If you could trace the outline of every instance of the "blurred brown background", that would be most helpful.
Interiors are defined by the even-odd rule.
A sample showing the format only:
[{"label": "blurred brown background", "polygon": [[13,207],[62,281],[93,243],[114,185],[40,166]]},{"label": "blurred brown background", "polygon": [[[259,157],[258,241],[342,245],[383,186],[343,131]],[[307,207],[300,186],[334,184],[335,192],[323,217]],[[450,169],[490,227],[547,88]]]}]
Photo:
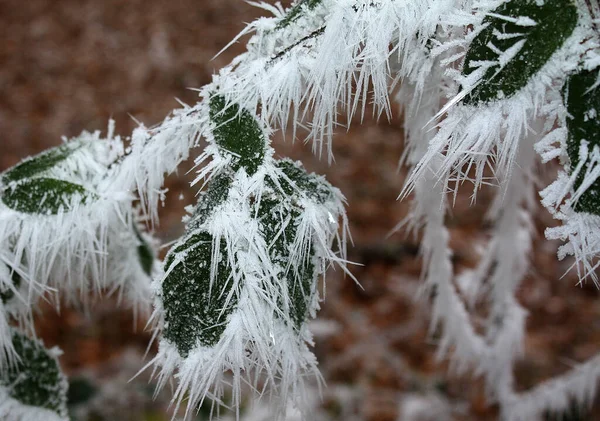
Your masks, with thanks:
[{"label": "blurred brown background", "polygon": [[[28,156],[60,143],[60,136],[74,136],[83,131],[106,130],[108,118],[116,119],[118,133],[128,135],[135,126],[134,118],[148,125],[160,122],[177,105],[175,98],[194,104],[197,96],[193,89],[210,81],[211,74],[244,50],[238,43],[213,61],[213,56],[250,21],[264,12],[240,0],[0,0],[0,172]],[[350,250],[350,259],[363,265],[353,269],[364,290],[336,271],[328,275],[327,298],[315,327],[316,351],[328,386],[323,403],[315,405],[315,419],[384,421],[403,420],[494,420],[497,408],[487,405],[480,381],[469,378],[448,376],[446,364],[435,361],[435,335],[428,335],[428,306],[413,299],[419,287],[418,239],[400,233],[387,238],[387,234],[407,213],[410,201],[396,202],[406,171],[396,169],[402,150],[402,129],[398,109],[393,121],[355,121],[348,132],[340,129],[334,140],[335,163],[330,167],[313,156],[308,146],[276,136],[277,153],[302,160],[308,169],[324,174],[347,195],[354,246]],[[132,383],[126,383],[143,365],[142,357],[149,338],[142,320],[137,323],[110,300],[104,300],[88,316],[74,309],[44,309],[39,318],[39,330],[47,345],[58,345],[66,352],[60,361],[75,381],[71,391],[83,403],[73,408],[74,420],[167,420],[168,390],[152,402],[151,387],[143,376]],[[535,244],[532,268],[520,291],[520,300],[530,311],[525,355],[515,370],[521,390],[564,370],[600,351],[599,291],[592,285],[576,287],[576,276],[571,273],[561,279],[570,262],[556,262],[556,244],[542,240],[543,229],[554,222],[541,209],[535,217],[540,235]],[[448,219],[457,270],[476,264],[475,242],[485,241],[491,228],[482,219],[491,194],[484,190],[472,208],[467,188]],[[167,207],[163,209],[157,235],[166,243],[182,233],[183,206],[193,202],[194,192],[188,187],[190,163],[183,165],[179,176],[169,178]],[[600,419],[594,408],[584,415],[570,414],[571,419]]]}]

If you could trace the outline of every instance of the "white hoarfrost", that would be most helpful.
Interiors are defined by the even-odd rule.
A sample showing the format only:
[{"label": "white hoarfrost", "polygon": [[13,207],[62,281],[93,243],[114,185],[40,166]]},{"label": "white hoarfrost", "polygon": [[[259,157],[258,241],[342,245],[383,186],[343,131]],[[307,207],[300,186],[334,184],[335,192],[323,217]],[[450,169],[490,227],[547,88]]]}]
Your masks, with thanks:
[{"label": "white hoarfrost", "polygon": [[[146,274],[141,267],[139,249],[144,243],[151,258],[148,267],[153,266],[153,241],[135,230],[142,220],[138,210],[133,207],[134,196],[131,191],[123,189],[110,178],[110,168],[124,150],[120,138],[101,139],[99,133],[85,133],[49,153],[68,151],[63,158],[46,166],[39,164],[46,159],[43,155],[29,159],[0,175],[0,260],[0,283],[3,294],[0,329],[12,318],[31,328],[31,312],[40,297],[46,293],[54,297],[57,306],[60,298],[66,303],[87,302],[91,297],[90,292],[117,292],[128,297],[128,303],[148,313],[151,301],[150,270]],[[35,187],[35,183],[47,179],[65,181],[80,186],[86,193],[58,192],[69,201],[54,211],[44,212],[44,202],[51,200],[53,192],[48,192],[37,202],[33,189],[25,190],[23,196],[27,204],[19,207],[19,203],[7,199],[10,193],[28,183]],[[5,350],[0,353],[0,368],[4,369],[15,356],[9,342],[10,335],[1,335],[0,346]],[[22,179],[18,174],[26,174]]]},{"label": "white hoarfrost", "polygon": [[328,157],[332,159],[331,140],[334,130],[339,124],[340,109],[345,113],[347,122],[357,113],[364,117],[368,103],[378,117],[383,113],[390,117],[389,87],[392,80],[412,74],[420,65],[421,53],[439,26],[462,25],[471,23],[470,12],[465,11],[468,0],[433,0],[411,1],[385,0],[313,0],[297,2],[295,7],[285,14],[279,9],[260,4],[275,14],[274,18],[262,18],[250,24],[240,35],[255,33],[248,43],[248,51],[234,59],[231,65],[221,70],[221,91],[228,99],[254,110],[260,110],[263,119],[285,128],[290,118],[294,127],[305,125],[309,127],[313,150],[321,154],[325,145]]},{"label": "white hoarfrost", "polygon": [[5,389],[0,388],[0,419],[7,421],[38,421],[42,420],[47,421],[69,421],[68,416],[61,416],[55,412],[50,410],[34,406],[24,404],[10,396]]},{"label": "white hoarfrost", "polygon": [[[174,372],[178,381],[173,400],[177,407],[186,399],[187,403],[186,416],[190,416],[209,398],[216,412],[221,405],[230,405],[238,415],[244,389],[248,387],[277,408],[273,417],[283,417],[288,402],[294,402],[301,411],[308,397],[305,391],[305,380],[319,378],[316,360],[309,347],[314,342],[304,320],[298,326],[292,312],[299,298],[290,291],[301,289],[301,299],[307,306],[304,317],[314,318],[319,307],[317,279],[333,262],[345,270],[345,248],[347,228],[343,196],[321,177],[307,175],[315,184],[307,190],[304,178],[298,179],[279,165],[268,142],[269,130],[263,127],[258,134],[263,140],[264,155],[254,174],[243,166],[235,170],[238,156],[223,148],[213,133],[220,128],[211,118],[210,98],[220,93],[220,85],[216,83],[203,88],[204,101],[196,107],[204,127],[196,129],[209,141],[205,151],[197,160],[198,165],[203,164],[195,183],[202,181],[209,183],[224,174],[231,178],[220,201],[200,196],[198,210],[209,209],[201,218],[193,214],[187,218],[188,232],[182,241],[174,246],[163,275],[155,284],[157,295],[154,319],[157,323],[157,334],[169,329],[174,322],[166,319],[165,301],[173,299],[165,286],[173,272],[189,258],[194,235],[208,234],[212,239],[210,261],[200,265],[210,264],[209,294],[213,297],[225,297],[222,309],[233,308],[223,322],[225,326],[215,343],[208,344],[199,339],[189,352],[183,352],[176,340],[163,337],[160,341],[159,352],[150,364],[157,365],[159,387],[166,385]],[[263,211],[262,204],[283,199],[284,211],[275,228],[269,224],[271,213]],[[176,309],[212,304],[204,301],[191,303],[181,297]],[[277,239],[290,235],[283,249],[278,250]],[[303,282],[302,273],[311,269],[308,286]],[[274,228],[274,238],[269,240],[266,231]],[[291,207],[298,209],[299,213],[286,215]],[[318,189],[326,189],[325,197],[321,198]],[[290,161],[285,162],[297,169],[301,167]],[[217,284],[224,276],[227,282]],[[241,108],[240,113],[248,113],[247,109]],[[331,250],[336,243],[338,252]],[[258,127],[260,120],[253,120]]]},{"label": "white hoarfrost", "polygon": [[[440,61],[446,68],[446,74],[455,79],[455,94],[429,122],[436,125],[436,134],[429,144],[429,148],[413,171],[403,193],[403,198],[412,190],[417,180],[421,179],[430,169],[430,162],[442,160],[436,174],[446,191],[453,191],[455,195],[459,185],[465,181],[473,182],[475,192],[481,184],[499,184],[504,186],[507,179],[503,179],[495,173],[510,175],[514,167],[520,141],[531,134],[531,122],[544,117],[553,100],[560,100],[560,90],[567,74],[575,69],[578,59],[587,50],[595,45],[595,41],[589,39],[589,14],[582,11],[579,18],[582,22],[564,44],[536,74],[532,76],[527,85],[511,97],[476,105],[464,105],[460,101],[481,83],[486,70],[495,65],[502,67],[516,55],[524,43],[518,40],[509,51],[499,52],[498,61],[476,63],[479,67],[466,77],[456,65],[465,56],[472,41],[487,26],[480,24],[484,17],[489,15],[489,11],[502,2],[484,1],[477,6],[473,24],[477,29],[459,38],[454,37],[431,50],[432,57],[453,53]],[[489,170],[493,175],[490,180],[484,173]],[[435,120],[445,115],[437,125]],[[544,133],[533,133],[541,137]],[[456,93],[460,85],[461,91]]]},{"label": "white hoarfrost", "polygon": [[[563,168],[556,181],[542,192],[543,203],[563,225],[546,231],[547,238],[564,240],[558,258],[573,255],[580,278],[596,278],[600,248],[600,217],[574,211],[575,203],[600,177],[600,150],[590,141],[580,144],[581,163],[572,169],[566,149],[566,112],[560,92],[567,75],[582,66],[589,71],[599,66],[596,12],[586,0],[575,0],[579,21],[569,37],[514,95],[500,93],[492,100],[473,106],[465,98],[489,81],[488,69],[498,66],[498,73],[523,55],[529,44],[519,36],[547,24],[526,16],[504,16],[493,11],[506,2],[499,0],[299,0],[285,11],[280,4],[253,3],[275,15],[250,23],[234,41],[251,34],[246,50],[200,91],[203,98],[197,105],[176,110],[159,127],[137,127],[127,145],[109,128],[108,140],[87,132],[34,163],[28,161],[0,175],[0,373],[17,360],[8,325],[14,319],[31,329],[31,310],[38,298],[47,293],[72,301],[88,300],[88,292],[108,291],[144,310],[154,293],[156,336],[160,336],[159,353],[151,362],[162,388],[175,376],[178,380],[173,401],[178,408],[187,399],[186,417],[208,398],[214,406],[231,405],[238,419],[244,387],[275,404],[274,418],[283,418],[290,401],[302,410],[307,398],[305,380],[319,375],[306,320],[316,316],[320,300],[317,280],[333,263],[346,272],[345,248],[347,229],[343,195],[322,178],[307,174],[296,162],[275,160],[269,143],[270,127],[284,128],[291,122],[295,139],[298,128],[307,128],[314,152],[332,157],[331,139],[337,126],[369,111],[377,117],[391,115],[389,92],[399,84],[398,99],[404,109],[407,143],[404,159],[413,169],[402,195],[414,192],[415,201],[409,221],[415,229],[423,228],[424,286],[433,303],[433,328],[441,325],[440,355],[451,355],[453,367],[462,372],[470,368],[484,377],[491,401],[498,402],[504,420],[531,420],[547,410],[564,411],[571,401],[585,403],[594,397],[598,377],[597,358],[525,393],[516,394],[512,370],[523,343],[526,313],[514,296],[527,271],[533,231],[530,211],[535,148],[545,162],[559,157]],[[157,221],[159,203],[164,199],[164,177],[186,159],[202,137],[209,143],[196,161],[199,175],[193,184],[206,183],[216,197],[200,196],[200,203],[187,219],[187,233],[170,252],[163,273],[155,262],[154,241],[141,227]],[[449,230],[444,225],[448,194],[465,181],[473,181],[475,191],[484,183],[501,185],[488,216],[493,225],[491,238],[476,269],[454,274]],[[496,32],[483,45],[495,59],[472,60],[464,72],[464,60],[473,41],[490,25],[490,19],[501,19],[517,33]],[[175,297],[164,292],[175,273],[180,283],[208,285],[196,302],[192,296]],[[36,419],[44,416],[36,410],[26,411],[2,394],[0,412],[7,419]],[[174,316],[186,313],[197,317],[183,327],[194,335],[188,350],[172,334]],[[233,117],[216,124],[210,96],[218,94],[229,107],[240,107]],[[194,237],[206,239],[202,250],[210,250],[196,268],[183,267],[187,259],[198,258]],[[478,331],[472,322],[476,302],[490,311]],[[215,306],[217,301],[222,307],[204,321],[193,309]],[[542,0],[526,2],[528,7],[550,5]],[[202,271],[204,279],[189,277],[189,271]],[[579,174],[584,181],[574,189]]]}]

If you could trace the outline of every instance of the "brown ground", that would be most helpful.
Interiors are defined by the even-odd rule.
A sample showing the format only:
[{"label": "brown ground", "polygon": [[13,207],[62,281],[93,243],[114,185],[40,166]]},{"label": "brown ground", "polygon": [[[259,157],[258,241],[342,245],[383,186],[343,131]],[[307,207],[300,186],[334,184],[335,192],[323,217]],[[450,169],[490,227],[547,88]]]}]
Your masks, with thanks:
[{"label": "brown ground", "polygon": [[[32,0],[21,2],[0,0],[0,171],[27,156],[59,143],[61,135],[73,136],[84,130],[105,130],[108,118],[116,119],[118,132],[128,134],[135,125],[132,117],[147,124],[157,123],[177,105],[175,97],[192,104],[197,96],[191,89],[209,82],[212,72],[226,64],[244,48],[239,43],[211,62],[213,56],[260,11],[240,0],[103,0]],[[427,305],[414,303],[420,268],[416,240],[399,234],[386,239],[386,234],[406,215],[409,203],[394,200],[402,186],[404,172],[397,173],[397,161],[401,153],[402,128],[397,113],[393,122],[368,120],[364,125],[354,122],[348,134],[341,130],[335,137],[335,164],[331,167],[315,158],[302,142],[277,141],[278,153],[302,160],[307,168],[322,173],[347,196],[355,247],[350,250],[350,259],[365,265],[353,270],[365,289],[333,272],[328,279],[327,299],[319,320],[337,323],[334,332],[317,338],[317,353],[331,390],[347,385],[357,397],[354,412],[367,421],[393,421],[397,416],[400,401],[410,394],[430,398],[437,393],[457,408],[451,419],[487,420],[495,418],[495,408],[487,406],[480,383],[468,378],[448,377],[444,363],[436,363],[434,341],[428,337]],[[577,288],[572,274],[560,279],[567,266],[555,261],[556,244],[543,241],[541,234],[551,218],[540,210],[537,220],[540,237],[535,243],[532,269],[519,294],[530,313],[525,357],[516,369],[520,387],[526,388],[596,353],[600,347],[598,291],[592,286]],[[47,308],[40,319],[40,332],[49,346],[57,344],[66,352],[61,361],[68,373],[92,373],[99,378],[115,377],[124,354],[135,372],[137,359],[124,351],[131,348],[143,351],[148,338],[140,321],[136,334],[132,333],[133,319],[108,300],[87,317],[76,311],[63,309],[60,315]],[[475,207],[468,208],[468,194],[461,195],[450,224],[458,268],[474,265],[473,240],[485,238],[489,229],[481,219],[487,203],[485,192]],[[157,235],[166,242],[181,235],[183,207],[194,199],[187,186],[190,176],[169,178],[169,197]],[[139,410],[115,415],[110,419],[162,419],[153,405],[141,402]],[[332,414],[343,412],[328,394],[324,405]],[[600,419],[597,411],[582,419]],[[178,200],[180,192],[186,193],[183,201]]]}]

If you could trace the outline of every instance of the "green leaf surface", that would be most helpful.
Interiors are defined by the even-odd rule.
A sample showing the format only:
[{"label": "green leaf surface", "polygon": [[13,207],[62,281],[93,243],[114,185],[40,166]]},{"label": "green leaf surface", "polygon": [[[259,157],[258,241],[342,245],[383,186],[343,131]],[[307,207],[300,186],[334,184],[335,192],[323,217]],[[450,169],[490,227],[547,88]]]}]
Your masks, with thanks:
[{"label": "green leaf surface", "polygon": [[53,148],[38,155],[27,159],[6,171],[3,176],[3,181],[5,184],[33,177],[51,169],[52,168],[69,157],[74,152],[79,148],[71,145],[63,145],[59,147]]},{"label": "green leaf surface", "polygon": [[[476,70],[476,61],[499,61],[498,50],[504,52],[521,40],[525,40],[522,48],[502,67],[498,64],[488,69],[485,73],[480,84],[475,87],[464,99],[464,104],[475,105],[481,102],[487,102],[510,97],[526,86],[529,81],[548,61],[555,51],[559,49],[574,30],[578,19],[577,7],[572,0],[512,0],[504,3],[483,20],[483,24],[489,25],[475,37],[466,56],[462,75],[468,76]],[[536,22],[533,26],[520,25],[509,21],[526,17]]]},{"label": "green leaf surface", "polygon": [[32,178],[5,188],[0,198],[5,205],[14,210],[19,212],[31,214],[53,215],[58,213],[62,210],[67,212],[74,203],[80,203],[84,204],[96,196],[80,185],[66,181],[50,178]]},{"label": "green leaf surface", "polygon": [[84,404],[90,401],[97,393],[98,389],[91,380],[85,377],[77,377],[69,380],[69,387],[67,395],[67,400],[70,407]]},{"label": "green leaf surface", "polygon": [[181,356],[185,357],[199,344],[206,346],[213,346],[217,344],[225,330],[228,318],[237,306],[236,294],[229,296],[232,286],[231,269],[228,263],[228,255],[224,244],[220,245],[221,258],[217,265],[217,272],[211,288],[210,284],[213,238],[208,232],[198,232],[185,238],[170,251],[166,259],[166,266],[168,273],[162,284],[162,295],[165,323],[163,335],[167,340],[175,344]]},{"label": "green leaf surface", "polygon": [[282,159],[277,162],[277,166],[289,180],[281,179],[279,180],[282,190],[289,196],[297,196],[299,191],[319,203],[324,203],[332,199],[333,193],[330,185],[326,182],[324,178],[313,173],[308,173],[299,162],[296,162],[289,159]]},{"label": "green leaf surface", "polygon": [[57,360],[40,343],[13,329],[12,339],[15,350],[21,359],[15,366],[0,375],[0,383],[8,392],[11,397],[26,405],[38,407],[53,411],[62,416],[67,416],[66,399],[68,384],[60,369]]},{"label": "green leaf surface", "polygon": [[154,252],[148,243],[144,239],[139,230],[134,223],[133,228],[136,236],[139,242],[137,249],[138,256],[140,264],[144,272],[149,276],[151,276],[152,272],[153,263],[155,259]]},{"label": "green leaf surface", "polygon": [[[563,91],[563,98],[568,112],[567,125],[568,131],[567,150],[571,163],[571,172],[579,163],[579,149],[582,141],[587,141],[589,150],[596,146],[600,147],[600,90],[597,85],[599,74],[598,69],[591,71],[585,70],[571,76],[568,80]],[[575,206],[575,211],[591,213],[600,216],[600,180],[596,180],[579,199]],[[583,174],[585,170],[585,166],[575,181],[575,189],[579,188],[584,179]]]},{"label": "green leaf surface", "polygon": [[[308,317],[308,310],[312,297],[316,280],[315,266],[312,261],[314,250],[310,248],[308,259],[300,264],[296,272],[290,265],[290,254],[294,249],[294,242],[297,235],[299,219],[302,213],[302,209],[286,199],[274,195],[269,197],[262,197],[258,211],[258,215],[261,226],[261,230],[266,242],[270,246],[269,253],[272,262],[279,266],[281,276],[287,286],[289,296],[291,300],[289,311],[290,316],[295,325],[299,329]],[[287,311],[282,308],[284,315]],[[279,305],[284,305],[280,300]]]},{"label": "green leaf surface", "polygon": [[254,115],[234,103],[227,103],[224,97],[219,95],[214,95],[210,98],[209,109],[209,118],[216,126],[213,133],[216,142],[220,149],[226,153],[232,153],[235,157],[233,167],[236,171],[241,167],[245,168],[246,172],[250,175],[254,174],[263,161],[267,142],[260,126]]},{"label": "green leaf surface", "polygon": [[205,190],[200,193],[196,207],[195,207],[188,226],[188,230],[193,230],[205,223],[209,216],[214,212],[215,208],[224,202],[227,198],[232,181],[230,174],[222,173],[213,177],[207,186]]}]

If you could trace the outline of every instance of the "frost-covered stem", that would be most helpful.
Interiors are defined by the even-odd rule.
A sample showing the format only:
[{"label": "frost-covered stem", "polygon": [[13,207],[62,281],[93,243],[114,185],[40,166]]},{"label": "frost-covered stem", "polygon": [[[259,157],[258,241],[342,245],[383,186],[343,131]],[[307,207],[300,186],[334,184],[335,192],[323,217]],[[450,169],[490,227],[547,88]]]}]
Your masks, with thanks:
[{"label": "frost-covered stem", "polygon": [[529,171],[534,166],[533,136],[522,140],[519,147],[516,166],[509,178],[505,195],[499,194],[492,208],[492,216],[496,221],[493,236],[488,247],[487,252],[475,274],[480,277],[475,283],[489,282],[491,290],[489,296],[490,314],[487,321],[487,339],[491,347],[482,368],[485,372],[488,386],[494,393],[494,397],[505,403],[513,394],[513,362],[520,352],[524,335],[526,313],[515,297],[516,291],[527,272],[531,247],[531,237],[532,225],[529,215],[524,207],[528,203],[533,191]]},{"label": "frost-covered stem", "polygon": [[574,404],[583,406],[591,404],[596,396],[600,374],[600,353],[585,363],[575,367],[563,375],[546,381],[529,391],[513,396],[505,401],[502,410],[503,419],[510,421],[525,421],[534,420],[546,411],[551,411],[557,413],[563,413],[571,409]]},{"label": "frost-covered stem", "polygon": [[[485,341],[476,334],[470,322],[468,312],[464,305],[453,284],[452,251],[449,246],[450,234],[444,223],[446,204],[444,186],[439,181],[436,175],[442,164],[440,155],[439,160],[432,160],[429,169],[415,185],[413,207],[410,217],[410,223],[415,227],[423,227],[423,237],[421,243],[421,252],[424,258],[423,267],[424,288],[433,294],[433,303],[432,330],[441,325],[443,334],[439,349],[439,356],[444,356],[450,347],[456,346],[455,354],[460,360],[455,360],[457,369],[464,369],[480,354],[484,353]],[[435,115],[442,102],[444,77],[436,59],[428,75],[431,81],[427,89],[421,96],[418,86],[404,84],[396,98],[405,108],[405,128],[409,142],[407,156],[408,164],[415,165],[426,154],[429,143],[437,132],[427,125]]]}]

